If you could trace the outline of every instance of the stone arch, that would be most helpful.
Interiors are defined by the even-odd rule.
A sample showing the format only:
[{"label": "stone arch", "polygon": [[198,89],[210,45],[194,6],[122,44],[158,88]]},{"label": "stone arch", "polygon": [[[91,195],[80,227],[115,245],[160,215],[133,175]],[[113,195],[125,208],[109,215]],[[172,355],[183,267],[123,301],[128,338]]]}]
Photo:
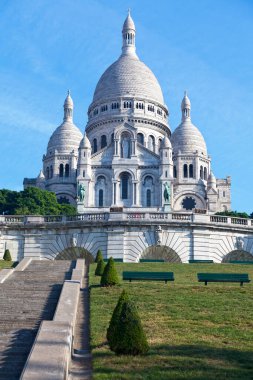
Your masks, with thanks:
[{"label": "stone arch", "polygon": [[185,211],[182,205],[182,203],[185,197],[190,197],[195,199],[196,203],[195,208],[204,209],[206,209],[206,203],[203,197],[200,195],[196,193],[184,191],[185,192],[180,193],[174,200],[174,210],[183,212]]},{"label": "stone arch", "polygon": [[87,265],[95,261],[94,260],[93,256],[89,251],[82,247],[68,247],[63,250],[56,255],[55,260],[75,260],[79,258],[84,258]]},{"label": "stone arch", "polygon": [[155,259],[159,260],[163,259],[167,262],[179,263],[183,263],[179,255],[171,248],[170,247],[161,245],[161,246],[154,245],[146,248],[142,253],[140,257],[142,259]]},{"label": "stone arch", "polygon": [[222,260],[222,263],[228,263],[231,261],[252,261],[253,263],[253,255],[250,253],[246,251],[242,250],[233,250],[224,256]]}]

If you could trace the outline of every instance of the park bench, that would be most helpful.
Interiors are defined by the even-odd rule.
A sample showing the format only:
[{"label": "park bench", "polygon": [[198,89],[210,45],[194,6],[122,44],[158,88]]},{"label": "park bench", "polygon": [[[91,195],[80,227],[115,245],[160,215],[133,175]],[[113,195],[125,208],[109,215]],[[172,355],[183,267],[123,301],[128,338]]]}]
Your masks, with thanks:
[{"label": "park bench", "polygon": [[163,259],[156,259],[158,260],[154,259],[140,259],[139,262],[142,263],[151,263],[155,262],[159,263],[164,262],[166,261]]},{"label": "park bench", "polygon": [[123,280],[128,280],[131,282],[132,280],[143,281],[141,280],[158,281],[165,281],[166,284],[168,280],[169,281],[174,281],[174,273],[172,272],[138,272],[124,271],[123,274]]},{"label": "park bench", "polygon": [[244,261],[233,260],[229,261],[229,263],[234,264],[248,264],[246,265],[250,264],[253,265],[253,261]]},{"label": "park bench", "polygon": [[[123,259],[119,258],[113,258],[114,262],[123,262]],[[108,262],[109,261],[108,257],[107,259],[104,259],[104,262]]]},{"label": "park bench", "polygon": [[197,274],[198,278],[198,282],[205,282],[205,286],[209,282],[239,282],[241,286],[242,286],[244,282],[249,283],[250,281],[248,275],[249,274],[244,274],[218,273],[199,273]]},{"label": "park bench", "polygon": [[213,263],[213,260],[196,260],[193,259],[189,260],[190,265],[191,264],[196,263],[207,263],[208,264]]}]

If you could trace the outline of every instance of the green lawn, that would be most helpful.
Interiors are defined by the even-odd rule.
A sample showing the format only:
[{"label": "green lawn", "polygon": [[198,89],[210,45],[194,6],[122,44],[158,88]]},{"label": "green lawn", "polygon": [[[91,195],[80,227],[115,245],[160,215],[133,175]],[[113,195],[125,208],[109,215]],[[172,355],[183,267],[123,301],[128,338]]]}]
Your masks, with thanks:
[{"label": "green lawn", "polygon": [[3,269],[8,268],[12,268],[14,265],[15,267],[15,263],[11,261],[0,260],[0,270]]},{"label": "green lawn", "polygon": [[[91,340],[93,359],[94,379],[136,380],[141,379],[150,380],[156,379],[221,380],[228,379],[253,380],[253,283],[246,284],[242,287],[238,284],[231,284],[211,283],[207,286],[196,281],[196,272],[215,272],[248,273],[253,282],[253,265],[211,264],[146,264],[129,264],[115,263],[120,277],[123,270],[144,270],[173,271],[175,275],[175,282],[166,284],[160,282],[124,282],[120,286],[108,289],[98,287],[99,279],[94,276],[95,264],[90,265],[91,307]],[[117,356],[109,350],[106,341],[106,330],[113,310],[123,287],[128,291],[131,298],[137,306],[150,346],[148,355],[140,357]]]}]

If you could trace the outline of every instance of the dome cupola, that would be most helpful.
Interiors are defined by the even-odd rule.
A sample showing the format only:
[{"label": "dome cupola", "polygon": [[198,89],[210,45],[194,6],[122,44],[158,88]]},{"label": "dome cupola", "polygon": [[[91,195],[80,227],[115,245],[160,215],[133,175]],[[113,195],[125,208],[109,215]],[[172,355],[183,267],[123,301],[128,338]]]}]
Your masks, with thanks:
[{"label": "dome cupola", "polygon": [[60,153],[66,153],[66,154],[70,153],[74,150],[77,151],[81,140],[83,136],[82,135],[81,131],[77,128],[73,122],[73,101],[70,95],[69,90],[64,103],[64,114],[63,123],[54,131],[49,140],[47,148],[47,153],[52,154],[56,149]]},{"label": "dome cupola", "polygon": [[178,154],[179,152],[183,154],[191,154],[196,153],[196,150],[200,154],[207,156],[207,149],[205,141],[201,133],[197,127],[192,124],[190,111],[191,109],[191,104],[189,99],[186,93],[185,94],[181,104],[182,116],[182,122],[175,130],[172,134],[171,139],[174,154]]}]

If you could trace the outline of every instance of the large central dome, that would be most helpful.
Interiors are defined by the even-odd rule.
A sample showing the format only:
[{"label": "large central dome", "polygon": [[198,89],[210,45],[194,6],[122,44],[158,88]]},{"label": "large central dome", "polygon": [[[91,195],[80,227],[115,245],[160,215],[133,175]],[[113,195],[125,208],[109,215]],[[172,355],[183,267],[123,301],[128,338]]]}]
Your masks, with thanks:
[{"label": "large central dome", "polygon": [[141,61],[140,61],[136,55],[126,54],[128,55],[123,55],[107,69],[101,77],[97,85],[94,93],[93,102],[101,102],[109,98],[124,97],[131,96],[137,98],[148,99],[161,104],[164,104],[163,95],[159,84],[155,76],[149,68]]},{"label": "large central dome", "polygon": [[162,91],[160,86],[155,76],[149,68],[141,61],[139,59],[135,51],[135,25],[129,13],[123,26],[122,35],[123,39],[122,54],[117,61],[112,64],[104,73],[101,77],[96,87],[93,98],[93,103],[102,103],[114,98],[132,97],[155,102],[163,106],[164,102]]}]

